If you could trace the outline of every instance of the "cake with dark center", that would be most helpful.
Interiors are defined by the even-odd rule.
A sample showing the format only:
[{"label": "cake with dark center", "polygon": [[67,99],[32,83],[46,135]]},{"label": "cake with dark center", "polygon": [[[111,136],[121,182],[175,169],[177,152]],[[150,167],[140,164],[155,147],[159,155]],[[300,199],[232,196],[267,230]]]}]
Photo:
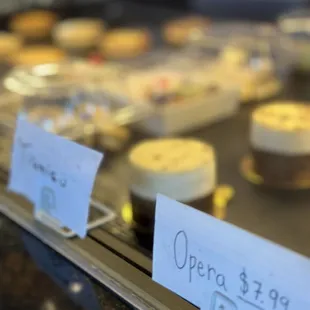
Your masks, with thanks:
[{"label": "cake with dark center", "polygon": [[310,179],[310,106],[304,104],[291,102],[277,102],[260,107],[253,112],[252,117],[250,139],[255,172],[261,176],[266,184],[282,187],[298,187],[309,183]]},{"label": "cake with dark center", "polygon": [[148,140],[139,144],[133,148],[129,155],[130,171],[131,172],[130,185],[131,200],[133,209],[133,219],[137,227],[142,229],[149,230],[152,234],[154,223],[156,198],[157,194],[162,194],[168,197],[186,204],[205,212],[212,213],[213,207],[213,195],[217,183],[215,154],[212,146],[194,139],[180,139],[166,139]]}]

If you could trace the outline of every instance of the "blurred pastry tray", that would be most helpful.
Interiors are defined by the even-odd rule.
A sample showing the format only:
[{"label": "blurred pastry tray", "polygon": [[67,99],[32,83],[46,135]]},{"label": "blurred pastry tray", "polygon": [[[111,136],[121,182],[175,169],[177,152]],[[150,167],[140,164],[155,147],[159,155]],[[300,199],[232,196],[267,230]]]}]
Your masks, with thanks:
[{"label": "blurred pastry tray", "polygon": [[[201,66],[207,68],[212,61],[213,57],[209,55],[203,54],[197,51],[186,48],[178,51],[164,50],[166,49],[156,51],[144,56],[140,62],[135,61],[127,62],[126,67],[126,72],[121,83],[125,86],[116,90],[112,90],[112,96],[121,96],[123,101],[127,101],[129,107],[142,106],[148,112],[138,119],[136,118],[132,123],[134,127],[144,132],[155,135],[161,136],[177,134],[189,131],[221,120],[231,116],[238,111],[240,94],[238,89],[234,87],[223,87],[212,83],[212,77],[208,76],[206,71],[202,74],[206,74],[205,79],[211,81],[204,86],[200,85],[201,81],[196,83],[195,71],[201,77]],[[207,89],[195,92],[191,95],[176,94],[180,99],[180,103],[172,103],[168,98],[167,102],[158,103],[146,95],[154,87],[156,92],[157,83],[166,82],[174,84],[174,76],[181,76],[181,80],[185,83],[185,88],[193,86],[195,88],[205,87]],[[218,88],[210,91],[207,90],[208,86]],[[190,69],[194,74],[189,77],[187,73]],[[191,83],[186,85],[186,79],[193,80]],[[182,86],[178,89],[182,92]]]},{"label": "blurred pastry tray", "polygon": [[240,95],[237,89],[232,88],[230,89],[221,89],[212,93],[200,96],[198,98],[194,98],[188,102],[180,104],[175,104],[159,105],[155,107],[152,113],[146,118],[137,123],[136,127],[146,132],[160,136],[171,135],[182,133],[196,129],[222,120],[232,116],[238,111],[240,105],[239,98]]}]

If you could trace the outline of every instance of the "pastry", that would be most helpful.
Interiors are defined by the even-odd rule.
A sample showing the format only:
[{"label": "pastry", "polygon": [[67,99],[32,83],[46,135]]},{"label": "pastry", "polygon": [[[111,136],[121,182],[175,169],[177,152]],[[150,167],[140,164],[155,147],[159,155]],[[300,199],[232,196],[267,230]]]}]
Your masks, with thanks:
[{"label": "pastry", "polygon": [[81,50],[93,48],[97,45],[98,41],[102,35],[104,30],[104,25],[100,20],[87,18],[78,18],[66,20],[56,25],[53,31],[53,37],[57,44],[63,48],[73,50]]},{"label": "pastry", "polygon": [[134,102],[148,102],[156,104],[180,104],[192,102],[195,102],[195,99],[201,99],[202,96],[208,95],[218,90],[216,85],[213,83],[209,83],[209,81],[197,71],[193,71],[190,76],[181,72],[173,70],[167,70],[160,68],[157,70],[150,70],[138,72],[134,72],[133,74],[128,76],[127,85],[131,100]]},{"label": "pastry", "polygon": [[34,10],[36,11],[31,11],[15,15],[11,20],[9,26],[12,31],[19,34],[23,37],[30,39],[40,39],[48,37],[50,35],[51,31],[57,20],[57,15],[50,11],[38,10]]},{"label": "pastry", "polygon": [[10,58],[12,64],[17,65],[31,65],[29,66],[47,63],[55,63],[63,61],[66,57],[65,53],[61,50],[55,47],[46,45],[32,45],[21,50],[17,53],[13,54]]},{"label": "pastry", "polygon": [[0,32],[0,59],[3,60],[5,59],[13,53],[15,53],[21,49],[22,45],[22,40],[19,36],[5,32]]},{"label": "pastry", "polygon": [[108,58],[119,59],[123,59],[136,57],[146,52],[150,49],[151,43],[151,36],[147,30],[130,28],[120,28],[109,31],[105,34],[99,45],[99,50],[104,56]]},{"label": "pastry", "polygon": [[310,105],[291,102],[276,102],[257,108],[252,115],[251,124],[250,141],[255,172],[263,178],[264,183],[281,187],[294,187],[310,181]]},{"label": "pastry", "polygon": [[216,161],[213,148],[208,144],[192,139],[174,138],[176,139],[158,139],[145,141],[135,146],[129,154],[130,180],[130,192],[133,211],[133,220],[138,228],[153,230],[155,211],[155,203],[157,194],[159,193],[186,204],[205,212],[212,213],[213,203],[213,194],[217,183],[216,168]]},{"label": "pastry", "polygon": [[179,19],[171,21],[164,25],[162,32],[163,37],[166,42],[172,45],[178,46],[186,44],[191,37],[194,36],[196,31],[201,31],[206,30],[210,23],[209,19],[202,17],[193,16]]}]

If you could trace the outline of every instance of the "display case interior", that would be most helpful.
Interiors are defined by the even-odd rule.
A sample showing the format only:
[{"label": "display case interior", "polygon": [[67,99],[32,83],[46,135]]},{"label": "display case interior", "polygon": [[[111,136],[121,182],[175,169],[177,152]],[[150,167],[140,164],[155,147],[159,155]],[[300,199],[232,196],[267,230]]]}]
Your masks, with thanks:
[{"label": "display case interior", "polygon": [[[99,10],[92,15],[81,11],[66,15],[55,10],[43,27],[39,38],[34,35],[37,24],[26,29],[20,25],[28,17],[12,14],[2,39],[8,43],[0,46],[0,55],[3,66],[3,88],[0,103],[1,144],[1,167],[5,184],[10,168],[9,159],[16,116],[24,117],[46,130],[103,152],[106,156],[95,181],[93,198],[109,207],[118,216],[101,227],[90,230],[86,240],[64,240],[77,249],[87,249],[100,262],[99,253],[106,253],[106,263],[124,276],[130,276],[138,291],[146,292],[169,308],[175,302],[183,309],[194,309],[191,305],[151,282],[153,233],[156,192],[161,191],[167,195],[305,255],[310,256],[308,244],[309,228],[309,151],[308,146],[309,132],[308,115],[310,95],[307,85],[309,80],[294,76],[292,72],[297,62],[293,38],[274,23],[221,20],[212,17],[212,10],[205,16],[142,4],[125,2],[121,8],[132,8],[115,20],[102,18],[98,20]],[[20,204],[25,217],[32,217],[32,207],[20,197],[8,196]],[[300,182],[303,186],[282,186]],[[96,220],[97,212],[91,212],[91,219]],[[138,157],[133,155],[141,147]],[[127,268],[135,275],[128,275]],[[265,105],[276,99],[276,103]]]}]

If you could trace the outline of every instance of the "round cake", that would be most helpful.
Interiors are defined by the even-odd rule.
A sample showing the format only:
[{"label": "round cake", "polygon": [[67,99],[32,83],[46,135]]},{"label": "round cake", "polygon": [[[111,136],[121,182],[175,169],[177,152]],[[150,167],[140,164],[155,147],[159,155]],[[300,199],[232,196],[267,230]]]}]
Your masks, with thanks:
[{"label": "round cake", "polygon": [[290,102],[276,102],[257,108],[252,115],[250,140],[255,171],[263,178],[265,183],[278,186],[295,187],[310,181],[310,106],[305,104]]},{"label": "round cake", "polygon": [[64,48],[69,49],[87,49],[95,47],[97,45],[98,41],[102,35],[104,29],[104,25],[100,20],[87,18],[77,18],[66,20],[56,25],[53,31],[53,36],[58,45]]},{"label": "round cake", "polygon": [[132,149],[129,155],[130,173],[130,185],[131,199],[133,210],[133,219],[138,226],[147,227],[153,230],[156,197],[159,193],[203,211],[212,213],[213,203],[213,193],[215,189],[217,181],[216,170],[216,161],[213,148],[208,144],[192,139],[184,139],[164,139],[148,140],[139,144]]},{"label": "round cake", "polygon": [[205,30],[209,26],[210,22],[208,18],[195,16],[189,16],[191,17],[180,18],[182,19],[173,20],[164,25],[163,30],[163,37],[166,42],[172,45],[179,46],[186,44],[190,38],[193,33],[198,30],[198,31]]},{"label": "round cake", "polygon": [[102,54],[106,57],[115,59],[130,58],[136,57],[148,51],[151,45],[151,36],[148,31],[143,29],[127,28],[118,28],[120,29],[115,29],[108,32],[104,35],[102,40],[99,45],[99,48]]},{"label": "round cake", "polygon": [[53,27],[57,20],[57,15],[50,11],[38,10],[34,10],[36,11],[31,11],[23,13],[18,14],[13,17],[10,22],[10,29],[15,32],[26,38],[33,39],[41,39],[49,36]]}]

